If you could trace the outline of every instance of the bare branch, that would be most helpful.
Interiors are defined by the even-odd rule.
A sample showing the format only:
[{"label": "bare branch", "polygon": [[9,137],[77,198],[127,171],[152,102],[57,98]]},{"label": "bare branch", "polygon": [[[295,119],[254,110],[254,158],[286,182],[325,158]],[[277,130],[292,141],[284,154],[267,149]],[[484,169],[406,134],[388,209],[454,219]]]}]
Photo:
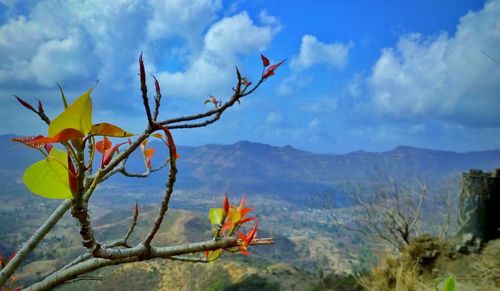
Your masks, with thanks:
[{"label": "bare branch", "polygon": [[[172,194],[174,184],[176,180],[177,169],[175,163],[171,163],[168,179],[165,191],[164,198],[161,205],[160,210],[156,218],[154,223],[145,239],[144,239],[143,243],[145,246],[149,246],[160,227],[164,217],[168,209],[170,198]],[[175,157],[171,154],[169,159],[175,159]]]},{"label": "bare branch", "polygon": [[[242,242],[234,238],[226,238],[228,239],[213,240],[202,242],[185,244],[176,246],[162,247],[152,247],[148,248],[142,247],[139,251],[139,248],[129,254],[113,259],[94,258],[62,270],[47,277],[42,281],[34,284],[23,290],[45,290],[53,288],[69,280],[77,278],[80,275],[108,266],[131,262],[149,260],[159,258],[169,259],[181,255],[219,249],[225,249],[239,246]],[[265,245],[272,244],[273,240],[268,237],[263,239],[255,239],[250,245]]]}]

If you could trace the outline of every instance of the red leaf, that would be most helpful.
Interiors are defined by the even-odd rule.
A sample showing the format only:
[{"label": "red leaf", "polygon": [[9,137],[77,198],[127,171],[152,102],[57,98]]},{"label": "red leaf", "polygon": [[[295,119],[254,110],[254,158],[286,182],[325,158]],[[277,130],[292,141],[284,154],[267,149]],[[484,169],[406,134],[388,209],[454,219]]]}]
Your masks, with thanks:
[{"label": "red leaf", "polygon": [[247,234],[248,243],[250,243],[254,238],[256,234],[257,230],[258,223],[257,225],[257,222],[254,226]]},{"label": "red leaf", "polygon": [[239,224],[243,224],[250,221],[255,220],[255,218],[253,217],[249,217],[247,218],[241,219],[239,222]]},{"label": "red leaf", "polygon": [[51,150],[52,150],[53,146],[52,144],[48,144],[44,145],[44,147],[47,152],[47,154],[50,154]]},{"label": "red leaf", "polygon": [[19,142],[29,147],[34,148],[39,148],[43,146],[43,144],[39,143],[34,143],[33,140],[44,137],[41,135],[37,135],[39,136],[31,136],[12,138],[11,141],[15,142]]},{"label": "red leaf", "polygon": [[119,147],[124,144],[128,143],[129,142],[124,142],[114,146],[110,149],[107,150],[103,156],[102,162],[101,163],[101,167],[103,167],[109,164],[115,152],[118,151]]},{"label": "red leaf", "polygon": [[103,141],[98,141],[96,144],[96,149],[99,153],[104,154],[110,147],[111,149],[112,144],[109,139],[105,136],[104,137]]},{"label": "red leaf", "polygon": [[57,143],[61,143],[66,142],[69,140],[79,138],[83,138],[84,136],[85,135],[78,130],[71,128],[67,128],[61,131],[53,137],[41,137],[36,139],[31,142],[35,143],[44,144]]},{"label": "red leaf", "polygon": [[30,105],[30,104],[19,97],[15,95],[14,96],[21,104],[22,105],[26,108],[32,111],[36,112],[36,111],[32,105]]},{"label": "red leaf", "polygon": [[244,242],[248,241],[247,240],[247,237],[245,236],[246,235],[240,232],[239,232],[237,233],[239,238]]},{"label": "red leaf", "polygon": [[241,202],[240,200],[240,204],[238,208],[241,210],[241,208],[242,210],[246,202],[246,198],[247,197],[243,196]]},{"label": "red leaf", "polygon": [[261,53],[260,53],[263,65],[265,67],[269,66],[270,62],[268,58],[266,57]]},{"label": "red leaf", "polygon": [[262,78],[265,79],[271,76],[275,75],[275,73],[274,71],[282,64],[287,60],[285,59],[278,63],[271,66],[263,73]]},{"label": "red leaf", "polygon": [[69,154],[69,152],[67,157],[68,163],[68,169],[69,169],[68,173],[68,177],[70,189],[74,196],[76,195],[78,186],[78,180],[77,175],[78,177],[76,170]]}]

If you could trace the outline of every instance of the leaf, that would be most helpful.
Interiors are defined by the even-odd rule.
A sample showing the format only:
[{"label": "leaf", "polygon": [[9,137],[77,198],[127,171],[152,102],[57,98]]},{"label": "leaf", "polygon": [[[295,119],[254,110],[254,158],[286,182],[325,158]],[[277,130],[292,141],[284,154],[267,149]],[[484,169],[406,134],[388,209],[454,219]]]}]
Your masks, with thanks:
[{"label": "leaf", "polygon": [[263,65],[265,67],[269,66],[270,62],[268,58],[266,57],[261,53],[260,53]]},{"label": "leaf", "polygon": [[231,207],[228,212],[228,220],[231,222],[236,223],[241,220],[241,215],[239,209],[232,207]]},{"label": "leaf", "polygon": [[211,224],[213,224],[217,225],[222,223],[225,218],[224,216],[224,212],[222,208],[211,208],[209,211],[209,217]]},{"label": "leaf", "polygon": [[214,261],[220,257],[223,251],[222,249],[216,249],[218,250],[210,251],[205,252],[205,257],[206,257],[208,261]]},{"label": "leaf", "polygon": [[84,134],[77,130],[72,128],[66,128],[52,137],[41,137],[36,139],[32,141],[32,143],[37,144],[42,144],[61,143],[66,142],[69,140],[77,138],[83,138]]},{"label": "leaf", "polygon": [[128,137],[133,136],[133,134],[122,129],[112,124],[106,123],[99,123],[91,126],[91,128],[90,132],[95,135],[101,136],[122,137]]},{"label": "leaf", "polygon": [[262,78],[265,79],[271,76],[275,75],[275,73],[274,71],[282,64],[287,60],[285,59],[278,63],[271,66],[263,73]]},{"label": "leaf", "polygon": [[151,160],[153,155],[155,151],[155,149],[153,148],[149,148],[144,150],[144,154],[146,161],[146,166],[149,168],[151,168]]},{"label": "leaf", "polygon": [[27,188],[32,192],[43,197],[54,199],[69,199],[73,198],[68,179],[68,171],[67,164],[68,166],[67,153],[54,147],[46,159],[36,162],[26,169],[23,176],[23,181]]},{"label": "leaf", "polygon": [[455,280],[454,275],[450,275],[445,279],[443,287],[443,291],[455,291],[456,289],[455,284]]},{"label": "leaf", "polygon": [[112,144],[110,140],[105,136],[104,137],[103,141],[98,141],[96,144],[96,149],[99,153],[103,154],[109,149],[112,147]]},{"label": "leaf", "polygon": [[91,100],[90,95],[93,89],[91,88],[77,99],[69,106],[58,116],[50,123],[48,131],[49,136],[53,137],[58,133],[67,128],[71,128],[75,129],[79,131],[85,135],[89,133],[91,129],[92,123],[92,104]]},{"label": "leaf", "polygon": [[29,147],[34,148],[40,148],[44,145],[39,143],[34,143],[33,141],[44,136],[40,135],[37,135],[39,136],[29,136],[13,138],[12,137],[11,141],[21,143]]},{"label": "leaf", "polygon": [[59,85],[61,84],[56,83],[60,90],[61,96],[64,106],[65,109],[66,107],[67,109],[68,105],[65,95],[61,86]]},{"label": "leaf", "polygon": [[120,146],[129,143],[129,144],[131,143],[130,140],[129,141],[120,143],[105,151],[105,154],[103,154],[103,157],[101,161],[101,168],[108,165],[110,162],[115,152],[117,152]]},{"label": "leaf", "polygon": [[150,135],[159,139],[162,139],[163,141],[163,135],[160,133],[155,133]]}]

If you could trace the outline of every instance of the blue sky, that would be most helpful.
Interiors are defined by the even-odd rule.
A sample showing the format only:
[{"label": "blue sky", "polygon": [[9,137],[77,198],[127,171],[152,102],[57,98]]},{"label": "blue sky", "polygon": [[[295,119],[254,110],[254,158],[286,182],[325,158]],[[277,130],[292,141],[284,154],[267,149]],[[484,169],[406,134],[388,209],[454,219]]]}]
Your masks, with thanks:
[{"label": "blue sky", "polygon": [[244,140],[294,147],[320,153],[343,153],[357,150],[384,151],[401,144],[427,148],[466,151],[500,148],[500,1],[313,1],[272,1],[171,0],[61,1],[0,0],[0,134],[9,133],[32,135],[45,132],[43,125],[14,101],[13,93],[33,102],[40,98],[50,116],[55,116],[62,107],[55,82],[62,84],[68,96],[75,98],[99,80],[99,84],[93,93],[95,121],[110,121],[134,132],[141,132],[146,123],[140,97],[137,59],[143,50],[147,71],[156,75],[160,81],[164,97],[162,118],[206,111],[203,101],[211,94],[227,100],[234,82],[234,64],[251,80],[257,80],[262,71],[259,52],[263,52],[274,62],[287,57],[287,62],[253,95],[228,112],[212,127],[173,133],[179,145],[200,145],[210,143],[228,144]]}]

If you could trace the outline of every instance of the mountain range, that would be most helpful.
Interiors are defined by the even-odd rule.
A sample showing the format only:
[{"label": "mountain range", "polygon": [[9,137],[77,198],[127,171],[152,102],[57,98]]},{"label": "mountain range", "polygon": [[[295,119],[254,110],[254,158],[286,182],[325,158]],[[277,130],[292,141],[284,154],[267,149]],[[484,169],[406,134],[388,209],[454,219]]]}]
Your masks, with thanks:
[{"label": "mountain range", "polygon": [[[264,193],[294,196],[321,190],[346,181],[358,181],[364,179],[371,173],[379,171],[395,174],[404,173],[427,180],[435,180],[451,175],[457,175],[470,169],[480,169],[487,171],[500,167],[500,150],[491,150],[461,153],[417,148],[408,146],[400,146],[384,152],[370,152],[358,151],[345,154],[316,154],[296,149],[290,146],[280,147],[245,141],[241,141],[231,145],[208,145],[195,147],[179,146],[178,151],[181,156],[178,162],[178,170],[177,189],[197,190],[207,192],[215,191],[219,193]],[[16,178],[20,179],[25,168],[42,157],[37,151],[10,141],[13,135],[0,135],[0,145],[3,150],[0,154],[0,180]],[[161,164],[167,157],[166,147],[161,142],[151,142],[149,146],[157,148],[153,160],[153,168]],[[131,171],[144,171],[144,163],[139,150],[128,160],[127,167]],[[147,186],[160,187],[164,185],[166,173],[165,170],[152,174],[147,181]],[[143,179],[133,179],[122,177],[115,177],[111,181],[129,184],[144,183]]]}]

